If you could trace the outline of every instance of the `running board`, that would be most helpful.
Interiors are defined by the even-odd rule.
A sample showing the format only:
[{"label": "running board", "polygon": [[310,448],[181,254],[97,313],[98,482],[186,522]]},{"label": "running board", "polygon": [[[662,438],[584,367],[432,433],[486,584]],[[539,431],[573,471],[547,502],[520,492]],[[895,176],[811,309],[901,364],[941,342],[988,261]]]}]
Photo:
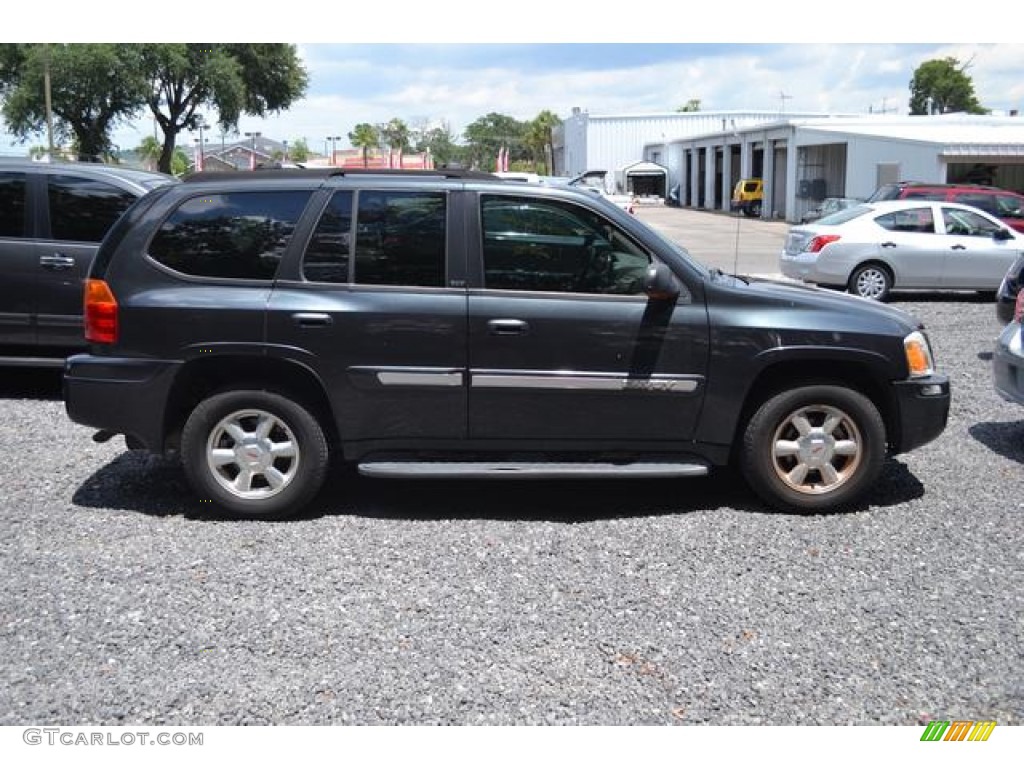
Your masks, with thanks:
[{"label": "running board", "polygon": [[371,477],[383,478],[538,479],[621,478],[666,478],[707,475],[709,470],[707,465],[699,463],[640,462],[619,464],[615,463],[581,462],[566,463],[554,462],[409,462],[370,462],[359,464],[358,473]]}]

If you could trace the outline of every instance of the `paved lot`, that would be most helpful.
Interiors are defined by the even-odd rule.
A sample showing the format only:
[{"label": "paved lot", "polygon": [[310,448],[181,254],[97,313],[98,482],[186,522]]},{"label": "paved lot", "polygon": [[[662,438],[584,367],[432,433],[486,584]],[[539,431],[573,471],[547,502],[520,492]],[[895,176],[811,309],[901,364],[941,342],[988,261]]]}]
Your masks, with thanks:
[{"label": "paved lot", "polygon": [[[992,391],[988,356],[996,330],[991,305],[972,296],[924,295],[896,302],[928,323],[940,366],[952,375],[954,400],[950,425],[938,442],[889,461],[882,480],[861,510],[845,515],[800,516],[768,514],[732,474],[679,482],[383,482],[340,473],[304,518],[279,524],[214,520],[186,489],[179,465],[126,452],[117,440],[100,446],[64,416],[57,375],[7,370],[0,379],[0,488],[0,724],[484,723],[501,724],[918,724],[933,719],[995,719],[1001,724],[1024,723],[1021,482],[1024,459],[1024,410],[998,399]],[[705,248],[694,228],[683,240],[702,256]]]}]

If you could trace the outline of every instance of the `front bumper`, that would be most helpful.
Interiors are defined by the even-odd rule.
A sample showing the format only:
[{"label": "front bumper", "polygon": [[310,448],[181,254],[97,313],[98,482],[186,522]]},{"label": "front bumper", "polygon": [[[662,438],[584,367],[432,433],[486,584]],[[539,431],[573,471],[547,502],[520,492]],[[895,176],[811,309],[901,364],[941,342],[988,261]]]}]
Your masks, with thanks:
[{"label": "front bumper", "polygon": [[993,353],[993,379],[996,392],[1007,401],[1024,404],[1024,333],[1021,322],[1014,322],[1007,325],[998,338]]},{"label": "front bumper", "polygon": [[162,452],[164,447],[165,411],[169,392],[181,362],[175,361],[99,357],[88,354],[80,354],[68,358],[65,363],[63,385],[66,411],[71,421],[114,434],[123,434],[133,444],[155,452]]},{"label": "front bumper", "polygon": [[896,454],[903,453],[930,442],[938,437],[946,427],[951,402],[950,387],[948,376],[935,374],[931,376],[894,382],[894,389],[898,412],[898,434],[893,436],[892,452]]}]

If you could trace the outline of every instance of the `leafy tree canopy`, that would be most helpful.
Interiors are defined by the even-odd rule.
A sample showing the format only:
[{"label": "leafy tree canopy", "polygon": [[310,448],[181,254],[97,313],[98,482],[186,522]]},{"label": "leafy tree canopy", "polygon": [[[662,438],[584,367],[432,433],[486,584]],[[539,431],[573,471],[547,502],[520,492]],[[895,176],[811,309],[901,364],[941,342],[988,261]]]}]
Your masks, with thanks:
[{"label": "leafy tree canopy", "polygon": [[138,46],[126,44],[24,44],[0,45],[0,95],[4,100],[2,112],[11,132],[23,140],[48,131],[44,83],[49,73],[54,142],[72,142],[83,156],[94,158],[106,155],[111,151],[110,132],[118,123],[134,117],[145,103],[146,89]]},{"label": "leafy tree canopy", "polygon": [[701,109],[701,100],[696,98],[691,98],[683,105],[677,108],[676,111],[682,113],[686,113],[699,112]]},{"label": "leafy tree canopy", "polygon": [[474,168],[489,170],[494,167],[495,158],[502,147],[509,149],[509,163],[529,159],[529,151],[526,138],[527,124],[507,115],[492,112],[476,120],[467,126],[463,134],[466,141],[465,154],[466,161]]},{"label": "leafy tree canopy", "polygon": [[955,57],[925,61],[915,70],[910,85],[911,96],[909,105],[911,115],[939,114],[953,112],[964,112],[972,114],[983,114],[987,112],[977,100],[972,79],[966,73],[970,63],[961,65]]}]

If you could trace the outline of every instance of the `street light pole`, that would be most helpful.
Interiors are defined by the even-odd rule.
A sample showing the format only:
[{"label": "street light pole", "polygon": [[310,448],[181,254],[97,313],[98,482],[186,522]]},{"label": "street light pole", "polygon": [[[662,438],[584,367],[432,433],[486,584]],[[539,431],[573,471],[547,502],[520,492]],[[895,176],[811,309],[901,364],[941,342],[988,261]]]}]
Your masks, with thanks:
[{"label": "street light pole", "polygon": [[256,139],[262,135],[261,132],[245,132],[244,135],[251,138],[251,149],[250,170],[255,170],[256,166],[256,161],[255,157],[256,151]]},{"label": "street light pole", "polygon": [[330,136],[326,138],[331,142],[331,154],[329,162],[329,165],[335,165],[336,151],[336,142],[342,138],[341,136]]}]

